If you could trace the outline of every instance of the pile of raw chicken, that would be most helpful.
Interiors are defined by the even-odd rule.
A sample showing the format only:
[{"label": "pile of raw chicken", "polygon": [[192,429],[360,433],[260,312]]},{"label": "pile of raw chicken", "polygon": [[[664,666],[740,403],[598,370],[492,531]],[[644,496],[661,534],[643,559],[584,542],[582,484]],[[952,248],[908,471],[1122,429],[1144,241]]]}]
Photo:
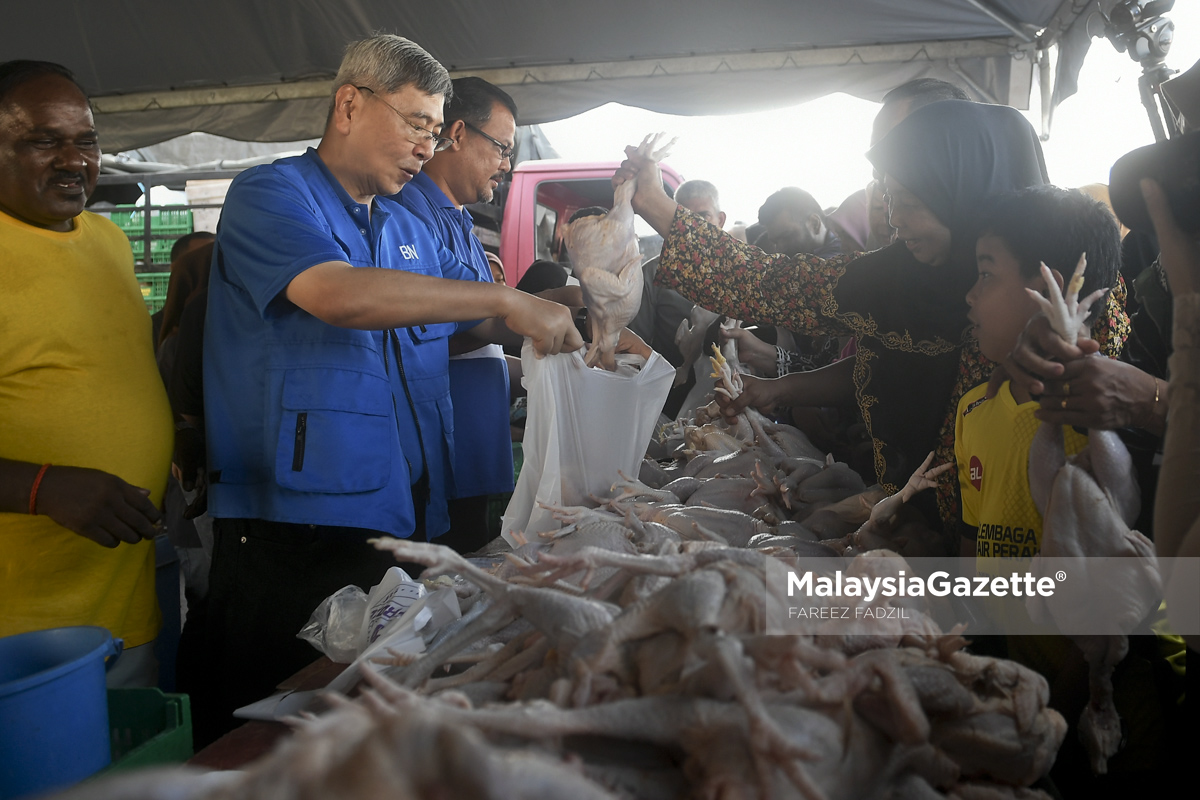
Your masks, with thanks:
[{"label": "pile of raw chicken", "polygon": [[[906,621],[882,623],[858,635],[767,636],[767,571],[778,559],[798,556],[843,559],[853,571],[894,571],[902,553],[921,555],[932,540],[903,519],[901,504],[937,473],[921,471],[901,492],[886,499],[845,466],[822,457],[800,432],[751,412],[727,424],[713,405],[665,430],[653,450],[674,455],[668,462],[647,459],[639,479],[622,477],[596,507],[557,509],[564,528],[511,550],[469,559],[436,545],[389,539],[375,543],[402,561],[427,565],[422,579],[453,584],[464,609],[462,618],[442,629],[421,655],[391,656],[367,671],[357,699],[334,698],[330,712],[304,722],[276,751],[224,783],[188,795],[207,798],[614,798],[980,798],[1045,798],[1029,786],[1049,771],[1067,728],[1062,716],[1047,707],[1048,687],[1043,677],[1013,662],[972,655],[957,631],[944,632],[919,612]],[[737,393],[736,368],[717,356],[718,391]],[[148,797],[170,774],[141,775]]]}]

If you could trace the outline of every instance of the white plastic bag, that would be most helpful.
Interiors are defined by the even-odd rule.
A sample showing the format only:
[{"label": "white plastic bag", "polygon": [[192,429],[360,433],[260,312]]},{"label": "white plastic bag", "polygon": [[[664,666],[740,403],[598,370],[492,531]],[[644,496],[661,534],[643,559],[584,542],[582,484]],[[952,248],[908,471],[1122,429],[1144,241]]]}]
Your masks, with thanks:
[{"label": "white plastic bag", "polygon": [[[358,655],[366,650],[368,646],[375,642],[383,631],[390,627],[412,607],[416,601],[427,594],[425,586],[413,580],[401,567],[395,566],[388,569],[380,583],[372,588],[367,598],[367,609],[362,619],[358,641]],[[419,621],[414,630],[421,627],[424,621]]]},{"label": "white plastic bag", "polygon": [[537,359],[528,338],[522,350],[523,383],[528,393],[528,412],[523,443],[524,463],[511,500],[501,522],[502,535],[514,548],[518,543],[512,534],[523,533],[528,537],[562,527],[538,502],[554,505],[584,505],[590,494],[606,494],[620,472],[636,476],[674,377],[674,367],[656,352],[645,363],[639,356],[617,356],[618,370],[611,372],[585,366],[582,350]]},{"label": "white plastic bag", "polygon": [[[382,635],[386,637],[410,608],[428,593],[424,586],[410,577],[400,567],[390,567],[380,582],[367,594],[354,585],[344,587],[321,603],[297,636],[307,641],[333,661],[339,663],[351,663]],[[410,630],[419,630],[428,622],[430,614],[426,610],[423,618],[415,620]]]},{"label": "white plastic bag", "polygon": [[367,595],[356,585],[347,585],[320,603],[297,636],[309,643],[336,663],[352,663],[360,651],[358,642],[367,606]]}]

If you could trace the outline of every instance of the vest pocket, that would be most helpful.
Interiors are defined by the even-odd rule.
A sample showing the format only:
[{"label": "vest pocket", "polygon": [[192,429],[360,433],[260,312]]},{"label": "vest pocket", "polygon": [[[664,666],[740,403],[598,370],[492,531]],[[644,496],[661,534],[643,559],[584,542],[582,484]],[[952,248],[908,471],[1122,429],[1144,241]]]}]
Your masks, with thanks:
[{"label": "vest pocket", "polygon": [[276,482],[283,488],[301,492],[337,494],[375,491],[387,486],[390,480],[392,456],[397,440],[390,404],[390,389],[386,379],[354,371],[327,368],[288,369],[283,379],[282,408],[277,440],[275,467]]}]

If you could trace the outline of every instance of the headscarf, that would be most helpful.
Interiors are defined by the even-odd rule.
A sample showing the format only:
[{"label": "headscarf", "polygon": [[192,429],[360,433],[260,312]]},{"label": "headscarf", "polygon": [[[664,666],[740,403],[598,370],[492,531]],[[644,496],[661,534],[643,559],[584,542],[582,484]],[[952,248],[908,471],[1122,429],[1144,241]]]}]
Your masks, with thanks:
[{"label": "headscarf", "polygon": [[951,256],[945,265],[935,267],[918,262],[902,241],[848,263],[833,292],[834,303],[828,311],[852,329],[858,340],[854,380],[859,405],[874,440],[876,477],[891,488],[901,487],[936,442],[954,387],[967,321],[965,296],[976,277],[974,248],[986,201],[1000,194],[1047,182],[1045,162],[1037,135],[1021,114],[1012,108],[952,100],[930,104],[911,113],[867,154],[881,172],[891,175],[926,204],[951,233]]}]

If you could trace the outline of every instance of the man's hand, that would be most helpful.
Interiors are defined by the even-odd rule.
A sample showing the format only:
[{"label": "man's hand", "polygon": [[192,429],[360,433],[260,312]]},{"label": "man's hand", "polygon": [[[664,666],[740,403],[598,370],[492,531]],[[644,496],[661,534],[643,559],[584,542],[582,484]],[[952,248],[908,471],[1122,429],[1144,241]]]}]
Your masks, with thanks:
[{"label": "man's hand", "polygon": [[509,309],[503,316],[504,323],[512,331],[521,336],[530,338],[538,357],[577,350],[583,346],[583,341],[574,324],[572,311],[566,306],[515,290],[510,290]]},{"label": "man's hand", "polygon": [[1009,379],[1031,395],[1037,396],[1046,392],[1044,381],[1061,379],[1064,371],[1064,363],[1098,352],[1100,345],[1092,339],[1080,338],[1075,346],[1069,345],[1051,328],[1047,317],[1039,312],[1030,319],[1020,336],[1014,349],[1003,363],[1003,373],[998,368],[989,383],[988,396],[993,396],[1004,379]]},{"label": "man's hand", "polygon": [[1140,186],[1160,244],[1160,263],[1165,273],[1173,295],[1194,293],[1200,290],[1200,244],[1179,227],[1166,197],[1158,183],[1149,179],[1142,179]]},{"label": "man's hand", "polygon": [[162,518],[161,514],[149,499],[149,490],[133,486],[118,477],[99,470],[55,465],[46,471],[37,493],[37,511],[70,530],[105,547],[114,548],[121,542],[136,543],[144,539],[153,539]]},{"label": "man's hand", "polygon": [[172,471],[184,490],[188,492],[203,488],[205,481],[206,446],[204,434],[195,424],[191,426],[178,426],[175,437]]},{"label": "man's hand", "polygon": [[727,329],[722,327],[719,331],[722,341],[735,340],[737,344],[737,350],[738,360],[748,365],[761,375],[768,376],[777,376],[777,352],[776,348],[759,339],[752,331],[739,327]]}]

